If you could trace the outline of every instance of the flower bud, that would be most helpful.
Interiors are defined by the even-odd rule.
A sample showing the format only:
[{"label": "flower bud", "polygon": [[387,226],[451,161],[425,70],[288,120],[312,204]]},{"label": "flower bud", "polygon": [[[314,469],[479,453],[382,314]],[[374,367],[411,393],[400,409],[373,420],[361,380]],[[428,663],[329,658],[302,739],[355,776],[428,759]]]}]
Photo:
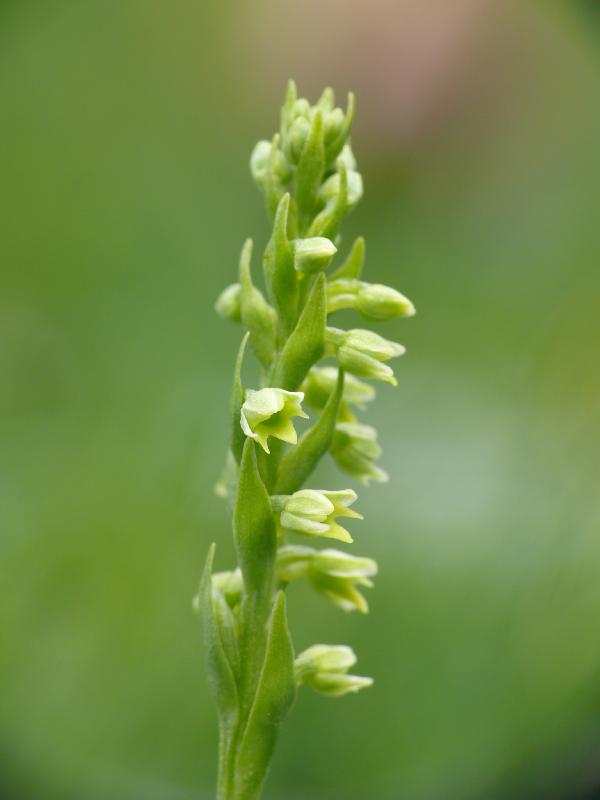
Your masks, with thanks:
[{"label": "flower bud", "polygon": [[234,608],[240,603],[243,590],[243,580],[241,570],[239,567],[232,571],[228,571],[212,574],[213,586],[221,592],[230,607]]},{"label": "flower bud", "polygon": [[349,669],[355,665],[357,659],[352,648],[342,645],[327,645],[319,644],[311,647],[301,653],[295,660],[294,668],[297,685],[308,685],[321,694],[332,697],[338,697],[372,685],[373,681],[371,678],[347,674]]},{"label": "flower bud", "polygon": [[394,289],[380,284],[371,284],[355,279],[342,277],[336,279],[335,276],[327,285],[328,315],[338,310],[348,308],[356,309],[366,319],[377,321],[382,321],[398,317],[407,317],[415,315],[415,309],[411,301]]},{"label": "flower bud", "polygon": [[327,268],[337,250],[336,246],[328,238],[322,237],[310,237],[312,238],[299,239],[294,242],[295,252],[295,261],[294,265],[296,270],[301,273],[312,274]]},{"label": "flower bud", "polygon": [[[348,208],[353,208],[359,201],[363,194],[363,187],[362,176],[356,171],[352,169],[348,169],[347,174],[347,204]],[[340,192],[340,175],[338,171],[327,179],[322,185],[319,191],[319,197],[323,204],[335,203]]]},{"label": "flower bud", "polygon": [[282,510],[280,517],[280,525],[284,531],[299,533],[309,536],[321,536],[349,543],[353,541],[348,531],[336,522],[336,517],[342,517],[362,519],[362,515],[348,507],[358,499],[356,494],[352,489],[337,491],[313,490],[308,489],[298,491],[284,499],[280,499]]},{"label": "flower bud", "polygon": [[356,159],[351,148],[350,144],[345,144],[340,154],[339,158],[344,164],[349,172],[356,171],[357,163]]},{"label": "flower bud", "polygon": [[241,322],[241,297],[240,299],[241,288],[239,283],[234,283],[224,289],[219,296],[215,304],[215,311],[223,318],[238,322]]},{"label": "flower bud", "polygon": [[372,479],[383,483],[389,479],[387,473],[375,465],[374,461],[380,457],[381,449],[377,441],[377,432],[373,427],[357,423],[339,422],[336,427],[330,451],[339,468],[366,485]]},{"label": "flower bud", "polygon": [[253,179],[259,187],[264,187],[269,170],[273,171],[276,178],[283,184],[287,183],[291,177],[290,166],[282,152],[278,148],[273,153],[273,144],[266,140],[261,140],[256,144],[251,155],[250,162],[250,169]]},{"label": "flower bud", "polygon": [[304,396],[302,392],[292,392],[277,388],[265,388],[257,391],[247,390],[246,397],[241,409],[240,423],[245,435],[259,443],[266,453],[270,453],[268,445],[268,437],[273,436],[287,443],[296,444],[297,436],[291,417],[298,416],[304,418],[309,417],[302,409],[300,405]]},{"label": "flower bud", "polygon": [[398,317],[409,317],[415,314],[415,308],[411,301],[395,289],[379,284],[361,283],[356,295],[356,308],[362,316],[369,320],[382,321]]},{"label": "flower bud", "polygon": [[345,117],[344,113],[341,108],[337,107],[326,113],[324,118],[325,140],[326,144],[328,144],[334,140],[337,139],[344,127]]},{"label": "flower bud", "polygon": [[[322,410],[337,384],[338,376],[338,368],[331,366],[325,367],[312,367],[302,385],[300,389],[304,392],[306,404],[317,410]],[[345,375],[342,401],[355,406],[362,410],[366,409],[364,404],[371,401],[375,398],[375,391],[374,387],[360,380],[350,373]]]},{"label": "flower bud", "polygon": [[298,116],[291,125],[286,150],[293,164],[296,164],[299,160],[311,130],[311,125],[307,117],[302,116]]},{"label": "flower bud", "polygon": [[255,146],[252,152],[250,160],[250,167],[251,173],[255,181],[258,185],[262,185],[268,168],[271,154],[272,144],[266,140],[260,140]]}]

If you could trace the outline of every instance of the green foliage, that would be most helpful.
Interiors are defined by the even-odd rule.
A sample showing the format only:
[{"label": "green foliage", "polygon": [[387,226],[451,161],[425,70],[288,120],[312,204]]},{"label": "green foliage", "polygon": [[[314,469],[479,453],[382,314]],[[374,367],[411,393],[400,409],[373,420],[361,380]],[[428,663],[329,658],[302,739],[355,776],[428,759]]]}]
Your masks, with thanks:
[{"label": "green foliage", "polygon": [[[353,543],[350,533],[336,518],[363,519],[351,506],[358,497],[352,489],[329,491],[302,488],[328,450],[344,471],[364,482],[386,476],[373,462],[381,453],[374,428],[358,423],[349,406],[361,407],[375,395],[371,387],[352,376],[397,383],[386,361],[405,352],[403,346],[364,329],[342,330],[328,325],[328,316],[341,308],[353,308],[366,319],[379,321],[415,313],[410,301],[392,288],[360,281],[364,257],[364,240],[358,238],[344,262],[328,281],[326,271],[337,251],[334,241],[342,221],[362,196],[362,181],[348,140],[355,100],[350,94],[346,113],[336,107],[332,89],[326,89],[314,107],[298,95],[291,81],[282,111],[280,132],[270,141],[260,141],[251,155],[250,169],[257,184],[263,190],[273,230],[263,258],[265,285],[270,305],[252,280],[250,268],[252,244],[247,240],[240,259],[239,284],[227,287],[215,305],[221,315],[248,328],[237,358],[232,399],[234,430],[226,474],[219,493],[234,497],[233,528],[240,568],[211,578],[212,549],[199,600],[205,621],[208,672],[222,722],[218,790],[220,800],[257,800],[261,793],[280,727],[294,700],[297,685],[307,685],[325,696],[338,697],[372,685],[370,678],[348,674],[357,657],[344,645],[314,645],[294,660],[283,591],[290,581],[300,578],[342,611],[369,610],[359,588],[370,586],[378,567],[373,560],[336,551],[285,545],[285,537],[290,534]],[[260,389],[243,388],[241,369],[248,335],[263,372]],[[307,417],[302,408],[305,384],[309,401],[321,414],[298,441],[292,417]],[[315,367],[324,358],[335,358],[335,366]],[[345,391],[345,371],[353,373]]]}]

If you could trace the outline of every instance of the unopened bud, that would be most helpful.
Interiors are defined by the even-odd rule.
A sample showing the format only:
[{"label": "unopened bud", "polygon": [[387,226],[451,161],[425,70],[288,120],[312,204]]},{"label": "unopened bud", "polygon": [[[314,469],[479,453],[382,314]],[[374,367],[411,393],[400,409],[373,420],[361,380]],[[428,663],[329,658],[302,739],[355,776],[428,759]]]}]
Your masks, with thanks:
[{"label": "unopened bud", "polygon": [[308,119],[303,116],[298,116],[292,124],[289,133],[289,140],[286,144],[286,150],[291,160],[295,165],[299,160],[311,130],[311,125]]},{"label": "unopened bud", "polygon": [[221,592],[230,607],[233,608],[238,605],[241,600],[243,589],[243,580],[241,570],[238,566],[235,570],[217,573],[212,576],[213,586]]},{"label": "unopened bud", "polygon": [[250,162],[250,170],[254,180],[258,186],[263,187],[269,170],[273,171],[277,179],[284,184],[287,183],[290,177],[290,167],[284,155],[278,147],[273,152],[273,144],[265,140],[260,140],[256,145],[251,155]]},{"label": "unopened bud", "polygon": [[345,120],[345,115],[341,108],[337,107],[326,113],[324,118],[325,142],[328,143],[336,139],[340,134],[343,129]]},{"label": "unopened bud", "polygon": [[[347,204],[348,208],[353,208],[359,201],[363,194],[363,187],[362,176],[356,171],[352,169],[347,169]],[[319,191],[319,197],[324,204],[327,204],[336,201],[340,192],[340,175],[338,171],[323,183]]]},{"label": "unopened bud", "polygon": [[322,237],[313,237],[309,238],[295,240],[295,269],[300,272],[308,274],[313,274],[319,271],[324,270],[328,267],[337,250],[336,246],[328,238]]},{"label": "unopened bud", "polygon": [[215,310],[223,318],[238,322],[241,322],[241,288],[238,282],[227,287],[220,294],[215,304]]},{"label": "unopened bud", "polygon": [[381,284],[370,284],[361,282],[356,295],[356,308],[362,316],[369,320],[380,321],[388,320],[397,317],[409,317],[415,314],[415,308],[411,301],[399,292],[392,288]]}]

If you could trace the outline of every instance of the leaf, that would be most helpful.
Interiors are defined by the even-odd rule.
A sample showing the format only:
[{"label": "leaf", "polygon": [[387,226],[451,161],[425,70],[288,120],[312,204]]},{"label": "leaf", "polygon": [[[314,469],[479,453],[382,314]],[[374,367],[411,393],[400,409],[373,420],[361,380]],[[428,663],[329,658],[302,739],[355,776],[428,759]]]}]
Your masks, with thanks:
[{"label": "leaf", "polygon": [[360,279],[363,267],[365,254],[365,242],[363,237],[358,237],[355,241],[349,254],[344,262],[330,277],[331,282],[338,279]]},{"label": "leaf", "polygon": [[318,110],[314,117],[310,133],[302,151],[297,167],[295,176],[296,186],[296,201],[302,217],[310,219],[314,213],[318,191],[322,181],[325,165],[324,132],[322,113]]},{"label": "leaf", "polygon": [[233,670],[225,651],[220,630],[220,616],[216,612],[213,597],[212,574],[212,567],[216,545],[213,543],[209,550],[199,592],[200,610],[202,618],[205,650],[205,659],[209,683],[222,721],[233,721],[237,715],[238,707],[238,696],[236,683]]},{"label": "leaf", "polygon": [[276,547],[276,533],[270,499],[258,471],[254,440],[247,439],[244,445],[241,463],[237,497],[233,523],[236,546],[247,596],[256,597],[270,596],[272,589],[272,578]]},{"label": "leaf", "polygon": [[312,473],[321,458],[329,450],[334,432],[344,385],[344,370],[339,369],[336,389],[330,396],[319,418],[313,427],[303,436],[295,447],[290,449],[280,464],[279,476],[273,494],[292,494],[299,489]]},{"label": "leaf", "polygon": [[275,746],[280,726],[293,704],[296,692],[294,677],[294,653],[287,622],[285,597],[283,592],[278,592],[269,629],[265,657],[255,697],[237,755],[235,766],[236,781],[234,795],[237,800],[256,800],[260,795]]},{"label": "leaf", "polygon": [[277,312],[284,337],[293,329],[297,318],[297,296],[298,292],[296,271],[294,267],[294,251],[287,232],[290,195],[286,193],[281,199],[278,205],[273,226],[273,232],[263,257],[263,265],[266,283],[269,297]]},{"label": "leaf", "polygon": [[299,387],[311,366],[317,362],[323,355],[325,344],[325,330],[327,318],[326,277],[322,271],[317,277],[302,313],[294,330],[289,337],[282,351],[275,374],[274,382],[277,386],[290,391],[294,391]]},{"label": "leaf", "polygon": [[275,352],[275,338],[276,318],[275,313],[259,290],[253,285],[250,266],[252,251],[252,239],[247,239],[242,250],[239,269],[241,317],[243,323],[251,333],[251,343],[258,359],[265,369],[270,368]]},{"label": "leaf", "polygon": [[231,443],[231,450],[237,462],[240,462],[244,445],[246,438],[242,430],[240,423],[241,408],[244,401],[244,392],[241,380],[241,371],[246,347],[250,334],[248,331],[243,338],[239,349],[235,364],[231,399],[230,404],[232,424]]}]

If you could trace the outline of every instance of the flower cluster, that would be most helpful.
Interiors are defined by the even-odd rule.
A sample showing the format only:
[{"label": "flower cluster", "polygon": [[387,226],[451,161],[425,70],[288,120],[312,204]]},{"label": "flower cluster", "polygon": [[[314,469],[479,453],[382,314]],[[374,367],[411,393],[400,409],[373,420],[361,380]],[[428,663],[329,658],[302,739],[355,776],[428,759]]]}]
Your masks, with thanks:
[{"label": "flower cluster", "polygon": [[[351,94],[345,110],[336,106],[332,89],[326,89],[315,105],[299,95],[290,81],[277,134],[256,144],[250,160],[250,172],[263,194],[273,231],[262,256],[262,289],[253,276],[251,239],[242,247],[237,280],[224,290],[216,302],[217,314],[246,328],[236,362],[230,407],[231,437],[225,469],[216,491],[229,502],[239,567],[212,574],[213,545],[195,605],[203,616],[208,671],[219,711],[221,734],[218,797],[222,800],[259,797],[280,724],[292,705],[297,687],[305,685],[334,698],[372,685],[372,679],[349,674],[357,659],[352,649],[344,645],[315,644],[295,657],[287,621],[285,591],[291,582],[302,579],[331,604],[344,611],[369,611],[362,589],[371,587],[378,566],[372,559],[314,545],[323,540],[353,543],[346,521],[364,519],[353,507],[358,497],[353,488],[317,489],[309,485],[315,468],[328,452],[341,470],[360,483],[388,480],[378,463],[381,453],[375,429],[356,418],[376,396],[372,380],[397,385],[390,361],[404,354],[404,346],[362,327],[345,330],[331,325],[329,317],[341,309],[354,310],[365,320],[375,322],[411,317],[416,312],[410,300],[393,288],[363,281],[364,241],[359,237],[336,266],[343,243],[339,232],[342,221],[363,196],[363,184],[349,140],[355,101]],[[258,389],[245,386],[243,375],[247,343],[252,348],[261,374]],[[299,437],[295,420],[308,419],[303,402],[317,414]]]}]

